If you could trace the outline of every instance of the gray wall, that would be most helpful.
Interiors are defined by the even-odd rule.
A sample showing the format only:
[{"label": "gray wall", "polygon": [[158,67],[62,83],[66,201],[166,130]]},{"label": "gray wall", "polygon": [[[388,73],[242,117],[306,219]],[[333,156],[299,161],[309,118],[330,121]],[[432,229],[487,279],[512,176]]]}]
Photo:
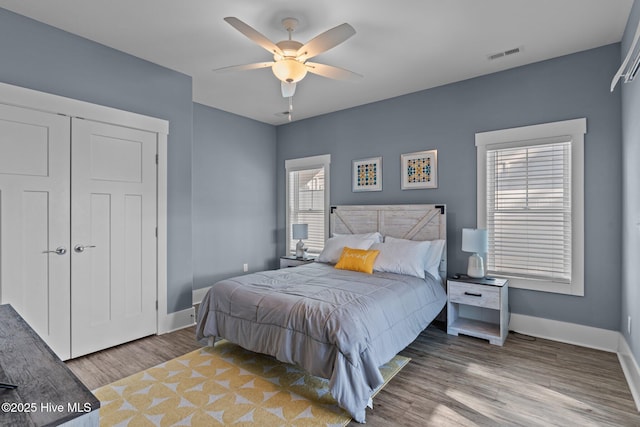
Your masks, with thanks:
[{"label": "gray wall", "polygon": [[192,86],[191,77],[181,74],[2,9],[0,9],[0,81],[6,83],[169,120],[170,132],[168,139],[168,313],[191,307],[192,302],[192,256],[191,189],[192,101]]},{"label": "gray wall", "polygon": [[[189,308],[194,275],[198,289],[214,279],[239,273],[245,261],[251,270],[274,266],[276,254],[284,253],[284,159],[332,153],[331,202],[335,204],[374,203],[444,203],[448,204],[449,271],[464,271],[467,256],[460,251],[460,228],[475,225],[475,157],[474,136],[477,132],[587,116],[586,155],[586,297],[574,297],[512,289],[510,301],[513,312],[626,332],[626,315],[638,312],[638,272],[640,199],[634,192],[640,173],[635,165],[640,160],[639,125],[630,118],[640,106],[637,83],[610,94],[607,86],[620,61],[620,45],[613,45],[274,128],[198,105],[191,102],[191,78],[123,53],[0,9],[0,81],[169,120],[168,249],[168,312]],[[439,152],[439,189],[400,191],[399,155],[403,153],[436,148]],[[253,177],[265,177],[256,190],[249,176],[240,183],[247,193],[230,193],[206,158],[222,168],[229,168],[228,158],[239,159],[247,153],[255,158],[258,151],[264,157]],[[351,160],[383,155],[384,180],[382,193],[351,193]],[[628,46],[640,14],[636,4],[623,42]],[[225,224],[243,217],[247,232],[226,233]],[[640,347],[640,327],[636,326],[630,340],[637,359]],[[624,206],[624,275],[620,274],[622,263],[622,215],[619,207]],[[216,200],[223,200],[234,216],[218,212]],[[624,115],[624,164],[620,118]],[[276,182],[268,177],[271,161]],[[275,131],[276,155],[265,147],[273,146]],[[622,197],[622,166],[624,171],[624,205]],[[624,113],[622,107],[620,92],[624,92]],[[216,244],[209,239],[218,232]],[[229,174],[223,177],[231,185]]]},{"label": "gray wall", "polygon": [[[609,84],[619,62],[620,46],[615,44],[547,61],[281,126],[277,128],[278,150],[278,253],[285,252],[285,184],[284,159],[330,153],[331,157],[331,204],[446,203],[448,207],[448,247],[449,273],[465,271],[467,256],[461,250],[461,228],[476,226],[476,152],[473,138],[477,132],[583,117],[587,117],[586,156],[586,219],[586,281],[584,298],[516,289],[509,290],[511,310],[516,313],[615,330],[620,327],[621,289],[620,283],[621,251],[621,100],[619,92],[609,93]],[[400,190],[400,154],[427,149],[438,149],[439,188],[430,190]],[[383,155],[383,192],[351,193],[351,160]]]},{"label": "gray wall", "polygon": [[[622,141],[623,167],[623,229],[622,302],[621,323],[620,328],[631,348],[636,361],[640,360],[640,210],[640,193],[638,189],[640,182],[640,123],[638,116],[640,110],[640,83],[636,81],[622,86],[619,82],[615,92],[622,92],[622,124],[623,136]],[[620,62],[624,59],[633,39],[640,17],[640,2],[635,1],[623,37]],[[631,334],[627,332],[627,316],[632,316],[632,323]]]},{"label": "gray wall", "polygon": [[194,289],[210,286],[218,280],[243,273],[243,264],[247,263],[250,271],[276,268],[276,199],[276,132],[275,127],[195,103],[194,108],[193,180],[193,236],[194,258]]}]

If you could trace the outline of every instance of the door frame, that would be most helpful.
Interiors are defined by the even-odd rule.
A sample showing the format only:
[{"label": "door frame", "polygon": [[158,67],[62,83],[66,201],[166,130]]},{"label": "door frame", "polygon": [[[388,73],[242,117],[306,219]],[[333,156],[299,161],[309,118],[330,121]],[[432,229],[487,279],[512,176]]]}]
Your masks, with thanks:
[{"label": "door frame", "polygon": [[184,326],[179,313],[167,313],[167,148],[169,128],[169,122],[165,120],[65,97],[0,82],[0,103],[72,117],[76,117],[157,133],[157,225],[158,229],[156,245],[157,255],[157,334],[165,333]]}]

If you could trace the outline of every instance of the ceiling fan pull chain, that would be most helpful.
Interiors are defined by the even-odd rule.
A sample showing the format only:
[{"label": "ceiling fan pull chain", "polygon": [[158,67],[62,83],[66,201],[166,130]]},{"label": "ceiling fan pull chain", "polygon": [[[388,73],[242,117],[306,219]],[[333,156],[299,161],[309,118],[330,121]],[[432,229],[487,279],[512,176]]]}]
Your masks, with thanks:
[{"label": "ceiling fan pull chain", "polygon": [[291,123],[292,119],[293,103],[293,98],[291,95],[289,98],[289,110],[288,119]]}]

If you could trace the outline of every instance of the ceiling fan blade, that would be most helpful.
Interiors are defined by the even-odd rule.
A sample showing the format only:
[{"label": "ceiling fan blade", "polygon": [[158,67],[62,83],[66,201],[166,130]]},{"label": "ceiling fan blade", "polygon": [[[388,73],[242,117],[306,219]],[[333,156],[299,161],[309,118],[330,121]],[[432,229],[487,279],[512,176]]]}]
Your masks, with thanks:
[{"label": "ceiling fan blade", "polygon": [[212,70],[215,72],[225,72],[240,71],[265,68],[270,67],[275,63],[272,61],[270,62],[264,62],[239,65],[224,67]]},{"label": "ceiling fan blade", "polygon": [[224,20],[248,38],[268,51],[273,54],[283,55],[282,50],[278,46],[263,35],[257,31],[247,24],[237,18],[233,17],[225,17]]},{"label": "ceiling fan blade", "polygon": [[344,23],[324,32],[320,34],[305,44],[298,50],[296,55],[297,59],[303,62],[311,58],[332,48],[345,41],[356,33],[355,29],[351,25]]},{"label": "ceiling fan blade", "polygon": [[286,98],[288,97],[292,97],[295,93],[296,86],[296,82],[292,82],[290,83],[281,81],[281,90],[282,96]]},{"label": "ceiling fan blade", "polygon": [[363,76],[354,72],[338,67],[318,63],[309,62],[305,63],[305,64],[309,72],[325,77],[338,80],[357,80],[364,77]]}]

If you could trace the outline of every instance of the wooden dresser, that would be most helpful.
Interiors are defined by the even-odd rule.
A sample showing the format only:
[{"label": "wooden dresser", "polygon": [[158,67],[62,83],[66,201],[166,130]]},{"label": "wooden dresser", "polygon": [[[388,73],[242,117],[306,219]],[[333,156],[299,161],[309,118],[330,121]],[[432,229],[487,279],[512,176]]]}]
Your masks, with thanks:
[{"label": "wooden dresser", "polygon": [[[2,386],[0,390],[0,425],[5,426],[97,426],[99,422],[99,412],[100,402],[80,381],[9,304],[0,305],[0,382]],[[11,384],[18,387],[10,388]]]}]

